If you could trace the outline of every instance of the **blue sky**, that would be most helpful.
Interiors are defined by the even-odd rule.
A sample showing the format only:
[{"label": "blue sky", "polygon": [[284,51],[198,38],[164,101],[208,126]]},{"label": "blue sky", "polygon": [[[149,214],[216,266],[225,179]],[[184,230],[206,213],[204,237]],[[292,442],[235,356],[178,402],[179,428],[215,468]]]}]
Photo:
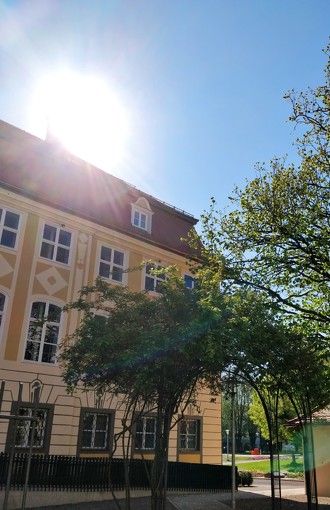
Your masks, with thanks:
[{"label": "blue sky", "polygon": [[[101,77],[120,97],[130,118],[130,133],[123,158],[113,167],[100,158],[92,162],[147,192],[198,217],[209,205],[211,196],[215,196],[220,208],[226,207],[235,185],[241,186],[255,175],[254,164],[259,161],[269,162],[272,157],[287,154],[293,159],[295,151],[292,146],[295,136],[293,125],[287,122],[291,107],[282,97],[290,89],[303,90],[323,84],[326,59],[322,51],[327,44],[330,34],[330,0],[15,0],[0,0],[0,118],[18,127],[43,137],[44,125],[37,122],[31,110],[37,84],[44,73],[54,72],[64,66],[76,72]],[[105,149],[111,152],[111,139]]]}]

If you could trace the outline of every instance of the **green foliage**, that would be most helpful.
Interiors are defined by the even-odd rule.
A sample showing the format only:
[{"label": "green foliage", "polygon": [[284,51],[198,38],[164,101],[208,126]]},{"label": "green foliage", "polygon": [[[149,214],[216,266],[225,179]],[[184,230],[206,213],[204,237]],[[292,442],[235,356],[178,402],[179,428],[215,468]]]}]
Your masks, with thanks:
[{"label": "green foliage", "polygon": [[[226,335],[230,340],[226,353],[231,362],[227,367],[227,378],[245,380],[258,392],[266,418],[271,448],[276,439],[278,397],[288,396],[301,427],[304,444],[311,443],[311,432],[306,426],[315,408],[322,408],[330,404],[330,368],[329,364],[330,344],[330,229],[330,44],[325,51],[328,61],[325,71],[325,85],[298,95],[292,90],[287,96],[293,108],[291,119],[302,134],[296,142],[300,165],[291,165],[279,158],[272,160],[268,168],[263,164],[257,164],[257,176],[241,190],[234,190],[231,212],[223,214],[216,210],[216,201],[212,198],[210,210],[202,216],[201,236],[193,245],[202,244],[201,261],[196,273],[200,281],[211,283],[209,295],[214,300],[217,284],[227,301]],[[271,449],[271,465],[275,461]]]},{"label": "green foliage", "polygon": [[171,399],[175,394],[178,401],[191,393],[197,382],[208,377],[208,364],[213,362],[214,346],[214,338],[212,331],[218,320],[214,312],[200,303],[197,292],[191,292],[173,275],[163,284],[163,292],[158,299],[151,299],[145,292],[132,292],[120,286],[111,286],[99,279],[94,286],[82,289],[79,300],[66,306],[67,310],[75,309],[84,313],[79,328],[64,342],[60,359],[63,367],[63,376],[69,390],[73,391],[78,384],[101,393],[108,391],[116,393],[133,393],[143,400],[148,400],[150,405],[157,402],[161,394],[163,399]]},{"label": "green foliage", "polygon": [[[236,441],[236,451],[243,452],[246,448],[246,443],[251,444],[251,448],[254,444],[255,436],[257,431],[257,427],[251,420],[248,413],[252,398],[252,389],[248,384],[242,383],[238,385],[237,390],[236,397],[234,401],[235,409],[235,419]],[[231,430],[232,422],[232,402],[229,393],[224,391],[222,399],[221,413],[222,421],[223,440],[226,441],[225,430],[227,429]]]},{"label": "green foliage", "polygon": [[238,474],[238,485],[245,486],[251,486],[253,482],[253,477],[251,472],[249,471],[239,471]]},{"label": "green foliage", "polygon": [[270,394],[286,393],[293,406],[296,416],[307,417],[314,407],[322,407],[330,403],[329,341],[330,313],[330,236],[329,231],[330,213],[330,45],[324,50],[329,59],[325,71],[325,85],[301,94],[292,91],[285,97],[291,102],[293,111],[291,119],[301,130],[302,135],[296,142],[300,165],[287,165],[279,158],[270,162],[270,168],[258,164],[256,177],[242,190],[236,189],[232,199],[233,209],[227,215],[217,211],[215,199],[211,199],[211,208],[202,216],[202,232],[199,241],[203,246],[200,265],[196,272],[199,278],[215,283],[221,283],[221,290],[228,303],[227,335],[231,328],[232,373],[241,374],[252,386]]},{"label": "green foliage", "polygon": [[[258,422],[262,429],[262,436],[270,439],[270,446],[275,444],[277,436],[276,432],[278,427],[280,441],[290,438],[283,425],[283,419],[294,416],[301,417],[303,426],[305,417],[309,415],[310,409],[323,406],[328,402],[330,391],[329,367],[326,356],[317,350],[309,338],[288,329],[285,323],[281,322],[281,316],[275,308],[269,307],[258,293],[253,292],[242,289],[231,295],[227,295],[226,301],[229,310],[228,319],[225,324],[226,335],[229,340],[227,347],[231,361],[227,368],[229,379],[234,376],[238,379],[248,382],[257,392],[262,401],[262,405],[257,412],[259,415]],[[281,399],[285,401],[287,405],[281,408]],[[289,414],[284,413],[289,410]]]},{"label": "green foliage", "polygon": [[188,290],[173,268],[167,268],[167,280],[162,283],[162,292],[157,299],[152,298],[145,292],[133,292],[121,286],[110,285],[98,278],[94,286],[83,288],[77,301],[67,305],[66,310],[74,310],[82,314],[80,327],[63,342],[60,359],[63,369],[63,377],[71,393],[78,387],[87,391],[92,390],[101,395],[107,392],[124,395],[127,408],[123,422],[124,433],[132,434],[135,410],[141,414],[153,411],[156,415],[156,429],[155,448],[150,480],[152,495],[152,507],[156,509],[158,497],[164,497],[166,467],[170,429],[174,414],[184,412],[185,406],[195,402],[197,388],[207,384],[216,390],[220,384],[221,358],[221,343],[217,336],[221,314],[219,310],[210,306],[202,299],[198,290]]},{"label": "green foliage", "polygon": [[[223,300],[227,307],[222,313],[228,315],[228,319],[224,323],[226,335],[230,342],[227,346],[228,356],[231,360],[232,371],[243,374],[253,386],[262,381],[264,387],[274,390],[280,385],[283,391],[294,388],[298,391],[305,389],[307,384],[318,390],[318,400],[321,396],[326,399],[329,380],[327,357],[323,352],[316,349],[308,337],[290,330],[282,320],[281,316],[275,308],[269,307],[260,294],[251,291],[247,291],[243,288],[228,296]],[[315,381],[317,373],[319,378]]]},{"label": "green foliage", "polygon": [[[286,97],[291,103],[293,112],[290,119],[298,126],[303,134],[296,142],[297,150],[301,162],[299,166],[287,165],[279,158],[272,160],[268,169],[264,164],[257,164],[257,177],[248,183],[243,190],[236,189],[232,198],[233,211],[226,215],[216,212],[214,198],[209,212],[204,214],[202,239],[205,247],[203,266],[208,267],[207,271],[222,277],[232,284],[247,285],[262,293],[265,298],[286,313],[286,317],[291,326],[310,336],[319,350],[327,350],[329,346],[330,302],[329,296],[330,272],[329,231],[330,210],[330,58],[325,70],[325,84],[313,90],[298,94],[291,90]],[[330,50],[329,45],[324,53],[329,56]]]},{"label": "green foliage", "polygon": [[[287,424],[287,420],[295,416],[295,411],[291,403],[286,394],[281,394],[276,407],[275,394],[267,394],[263,396],[269,401],[267,403],[272,422],[274,425],[277,419],[278,434],[280,442],[288,442],[292,439],[294,434],[293,430],[288,428]],[[252,401],[248,413],[254,424],[257,425],[260,430],[262,436],[266,439],[270,440],[269,428],[264,410],[259,396],[255,390],[252,396]],[[273,415],[277,408],[277,417]]]}]

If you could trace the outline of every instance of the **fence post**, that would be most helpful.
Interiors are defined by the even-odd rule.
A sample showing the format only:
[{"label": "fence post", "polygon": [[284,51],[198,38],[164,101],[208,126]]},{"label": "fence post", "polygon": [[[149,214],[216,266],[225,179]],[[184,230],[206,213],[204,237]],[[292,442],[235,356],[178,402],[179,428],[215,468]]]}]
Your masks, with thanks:
[{"label": "fence post", "polygon": [[[32,452],[34,440],[34,436],[36,427],[37,415],[37,407],[39,402],[40,392],[40,388],[39,386],[34,389],[33,394],[34,403],[33,412],[33,417],[31,431],[31,435],[29,449],[27,458],[27,462],[23,492],[21,510],[25,510],[28,483],[31,463]],[[18,411],[19,413],[19,408]]]},{"label": "fence post", "polygon": [[[10,447],[10,453],[9,460],[7,477],[6,482],[5,494],[4,501],[3,510],[7,510],[8,506],[9,493],[10,489],[11,476],[13,467],[15,451],[15,441],[17,426],[17,421],[18,420],[14,419],[13,435],[12,444]],[[18,395],[17,406],[15,414],[15,418],[19,415],[19,411],[21,403],[22,397],[23,384],[19,382],[19,390]]]}]

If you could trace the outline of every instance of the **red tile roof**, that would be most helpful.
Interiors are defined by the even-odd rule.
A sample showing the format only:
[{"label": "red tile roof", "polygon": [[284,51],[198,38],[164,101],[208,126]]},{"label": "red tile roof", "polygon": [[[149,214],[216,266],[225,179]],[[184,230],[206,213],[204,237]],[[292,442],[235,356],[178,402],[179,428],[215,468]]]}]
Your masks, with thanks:
[{"label": "red tile roof", "polygon": [[[324,423],[330,424],[330,406],[328,406],[323,409],[318,410],[314,410],[312,413],[312,421],[317,424],[326,424]],[[287,420],[287,426],[290,428],[299,429],[301,426],[301,424],[298,418],[299,417],[296,417],[289,420]],[[303,422],[304,418],[302,415],[301,419]],[[309,422],[309,419],[306,421]]]},{"label": "red tile roof", "polygon": [[330,423],[330,408],[329,406],[321,410],[317,411],[313,413],[313,420],[320,423]]},{"label": "red tile roof", "polygon": [[[188,214],[164,203],[117,178],[72,155],[58,145],[53,145],[0,120],[0,186],[80,217],[140,239],[176,253],[185,254],[191,251],[187,244],[179,240],[186,237],[190,229],[196,224],[197,220]],[[151,234],[131,224],[131,205],[140,197],[146,197],[153,211]]]}]

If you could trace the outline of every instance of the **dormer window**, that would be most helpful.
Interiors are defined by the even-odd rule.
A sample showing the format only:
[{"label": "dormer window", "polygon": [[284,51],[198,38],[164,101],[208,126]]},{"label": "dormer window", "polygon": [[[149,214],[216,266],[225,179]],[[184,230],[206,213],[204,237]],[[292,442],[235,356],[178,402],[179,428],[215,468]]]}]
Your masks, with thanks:
[{"label": "dormer window", "polygon": [[145,198],[141,197],[132,205],[131,218],[131,222],[133,226],[146,231],[146,232],[151,233],[152,214],[151,208],[148,201]]},{"label": "dormer window", "polygon": [[137,210],[134,211],[134,216],[133,225],[146,230],[147,221],[147,217],[146,214]]}]

